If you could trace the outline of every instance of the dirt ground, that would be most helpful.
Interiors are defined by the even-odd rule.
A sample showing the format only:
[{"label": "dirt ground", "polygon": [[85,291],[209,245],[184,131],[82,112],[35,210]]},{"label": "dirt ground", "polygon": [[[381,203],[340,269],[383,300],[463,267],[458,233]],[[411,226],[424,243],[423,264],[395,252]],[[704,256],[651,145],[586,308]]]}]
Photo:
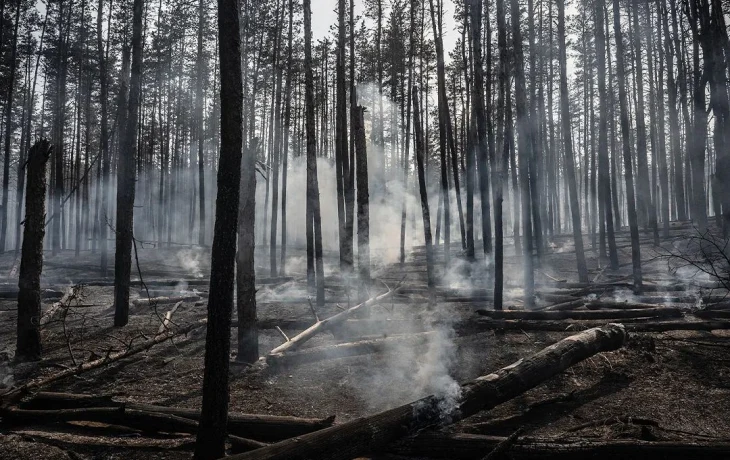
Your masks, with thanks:
[{"label": "dirt ground", "polygon": [[[438,269],[439,288],[434,301],[429,303],[423,248],[414,248],[402,267],[396,260],[374,263],[372,295],[402,282],[405,292],[375,307],[367,318],[382,320],[383,329],[362,334],[369,337],[435,330],[437,338],[424,345],[398,346],[381,354],[326,360],[280,369],[251,368],[232,363],[230,411],[318,418],[334,415],[338,424],[402,404],[429,394],[455,388],[456,382],[464,382],[507,365],[581,329],[580,321],[567,322],[565,332],[506,331],[460,332],[479,309],[493,306],[479,295],[487,277],[482,260],[470,265],[456,254],[449,270]],[[447,428],[456,432],[507,436],[522,427],[529,436],[557,439],[725,440],[730,432],[730,332],[718,330],[631,334],[625,348],[588,359],[518,398]],[[154,336],[164,315],[173,305],[132,306],[129,326],[113,329],[112,286],[97,274],[99,254],[64,252],[45,259],[43,287],[63,291],[77,284],[77,296],[60,309],[57,297],[45,300],[45,311],[54,311],[43,328],[44,358],[40,363],[18,364],[13,361],[16,300],[0,298],[0,392],[42,376],[47,376]],[[205,330],[204,326],[129,358],[57,383],[44,390],[79,393],[113,394],[120,400],[199,409],[201,398]],[[191,435],[148,436],[126,429],[110,429],[86,422],[52,425],[0,426],[0,459],[167,459],[190,458]],[[174,329],[205,318],[209,256],[206,249],[181,247],[140,249],[140,272],[152,295],[200,296],[181,305],[172,317]],[[266,267],[257,267],[259,320],[288,325],[315,321],[307,297],[304,252],[293,247],[286,277],[269,278]],[[543,256],[536,272],[539,294],[560,294],[560,283],[577,281],[571,239],[562,235],[550,239],[550,253]],[[684,272],[668,271],[667,249],[681,243],[688,227],[676,227],[660,249],[652,246],[650,234],[643,235],[642,257],[648,283],[687,283],[687,294],[700,298],[709,291],[695,287]],[[321,319],[336,313],[357,299],[357,285],[348,286],[338,274],[334,257],[326,259],[328,304],[315,310]],[[629,280],[631,251],[625,232],[618,237],[622,267],[617,273],[604,270],[592,250],[587,252],[591,279],[600,282]],[[506,307],[521,310],[520,258],[507,246],[506,269]],[[1,289],[11,290],[18,282],[11,274],[13,254],[0,255]],[[260,352],[262,356],[285,340],[278,330],[260,329]],[[616,423],[573,429],[584,423],[623,416],[651,420],[650,424]],[[315,346],[352,341],[354,337],[325,333],[306,346]],[[631,292],[619,290],[606,295],[621,300],[631,299]],[[133,298],[146,298],[147,292],[135,283]],[[290,338],[302,328],[281,327]],[[259,262],[269,260],[262,247]],[[236,351],[236,333],[232,334],[232,352]],[[170,287],[158,286],[161,280],[170,280]],[[538,299],[538,306],[555,302]],[[727,292],[712,290],[713,296]]]}]

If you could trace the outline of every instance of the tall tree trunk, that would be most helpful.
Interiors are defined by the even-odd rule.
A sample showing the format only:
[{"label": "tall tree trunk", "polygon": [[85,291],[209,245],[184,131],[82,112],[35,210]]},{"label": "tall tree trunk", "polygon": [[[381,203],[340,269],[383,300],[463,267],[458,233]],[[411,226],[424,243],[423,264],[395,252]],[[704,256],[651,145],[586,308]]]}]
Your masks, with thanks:
[{"label": "tall tree trunk", "polygon": [[613,0],[614,16],[614,27],[616,46],[616,58],[617,78],[619,90],[620,121],[622,136],[623,154],[627,204],[632,250],[633,281],[634,289],[637,293],[641,291],[642,287],[641,253],[635,196],[634,189],[633,168],[631,154],[630,130],[624,61],[624,48],[621,27],[619,0]]},{"label": "tall tree trunk", "polygon": [[[218,174],[218,191],[216,201],[216,215],[211,258],[210,295],[208,302],[208,321],[207,326],[202,408],[195,449],[195,459],[200,460],[215,459],[224,456],[229,396],[228,380],[229,366],[231,313],[233,305],[234,276],[239,210],[230,203],[238,203],[241,178],[243,139],[241,52],[240,25],[239,21],[240,5],[239,0],[218,0],[218,27],[221,88],[220,96],[221,110],[221,145]],[[249,247],[238,249],[253,252],[253,219],[248,219],[245,230],[249,237]],[[247,275],[252,281],[254,276],[252,269]],[[254,154],[250,149],[246,155],[251,158]]]},{"label": "tall tree trunk", "polygon": [[137,138],[138,118],[140,107],[142,60],[142,17],[144,0],[134,0],[133,9],[131,73],[129,92],[128,110],[118,163],[118,172],[116,227],[115,269],[114,292],[115,313],[114,324],[117,327],[125,326],[128,322],[129,306],[129,294],[131,270],[131,255],[133,240],[133,224],[135,189],[136,176],[135,171],[135,162],[137,147]]},{"label": "tall tree trunk", "polygon": [[322,257],[322,240],[319,190],[317,172],[317,161],[315,119],[314,82],[312,68],[312,56],[311,43],[312,39],[311,22],[311,0],[304,0],[305,55],[305,92],[307,155],[307,202],[306,207],[308,278],[310,287],[316,286],[316,293],[317,305],[324,306],[324,273]]},{"label": "tall tree trunk", "polygon": [[20,20],[21,4],[20,1],[16,8],[13,37],[11,48],[8,88],[5,109],[5,131],[4,148],[3,181],[2,214],[0,217],[1,222],[0,233],[0,254],[5,251],[7,232],[7,224],[9,215],[8,210],[9,201],[8,196],[10,189],[9,183],[10,161],[10,147],[12,132],[12,116],[13,96],[15,83],[17,56],[18,29]]},{"label": "tall tree trunk", "polygon": [[[612,270],[617,270],[619,266],[614,230],[614,209],[612,205],[611,179],[609,175],[609,162],[616,164],[609,159],[608,144],[608,128],[610,115],[608,109],[609,98],[606,81],[606,38],[604,30],[605,19],[604,8],[604,0],[596,0],[595,11],[595,37],[599,98],[598,156],[599,186],[599,199],[603,204],[605,229],[609,250],[609,262]],[[611,169],[615,178],[615,169]]]},{"label": "tall tree trunk", "polygon": [[46,168],[52,149],[48,142],[44,139],[37,142],[28,153],[27,170],[27,192],[24,233],[19,275],[18,311],[17,326],[16,360],[40,360],[42,352],[40,329],[41,308],[40,285],[43,261],[43,243],[45,231]]},{"label": "tall tree trunk", "polygon": [[284,276],[286,272],[287,229],[287,193],[289,140],[291,120],[291,113],[292,97],[290,97],[292,89],[292,74],[294,70],[292,62],[293,44],[293,0],[289,0],[288,4],[289,14],[289,19],[287,45],[287,69],[284,93],[287,95],[285,103],[284,126],[284,132],[282,152],[282,173],[281,210],[282,214],[281,219],[281,228],[280,275]]},{"label": "tall tree trunk", "polygon": [[564,159],[565,173],[569,188],[573,235],[576,257],[578,276],[580,282],[589,282],[585,257],[581,226],[580,209],[574,167],[574,157],[571,132],[569,97],[567,81],[567,64],[565,19],[564,2],[557,2],[558,10],[558,20],[557,29],[559,48],[560,82],[560,97],[562,130],[564,138]]},{"label": "tall tree trunk", "polygon": [[360,295],[361,301],[367,298],[367,287],[370,283],[370,262],[369,199],[368,166],[364,120],[364,107],[358,107],[358,113],[354,120],[353,132],[356,142],[355,147],[356,151],[357,205],[357,222],[358,236],[357,240],[358,250],[358,266],[360,278]]},{"label": "tall tree trunk", "polygon": [[203,34],[205,27],[206,12],[204,0],[199,0],[198,11],[197,52],[196,64],[197,68],[196,87],[196,112],[198,151],[198,187],[199,209],[199,223],[198,244],[202,246],[206,243],[206,229],[205,188],[204,167],[205,163],[204,150],[204,139],[205,135],[204,126],[204,106],[203,83],[205,66],[203,48]]},{"label": "tall tree trunk", "polygon": [[343,271],[348,271],[352,269],[353,257],[352,252],[353,244],[351,236],[348,232],[347,225],[347,210],[345,200],[345,195],[349,177],[349,163],[347,129],[347,97],[345,69],[346,37],[345,17],[346,13],[346,0],[338,0],[338,22],[336,68],[336,107],[335,130],[335,154],[338,219],[339,246],[340,254],[340,266]]},{"label": "tall tree trunk", "polygon": [[[450,229],[451,225],[450,216],[450,202],[448,182],[447,145],[448,145],[447,121],[448,113],[448,104],[445,85],[445,72],[444,55],[442,37],[439,30],[436,17],[438,12],[439,24],[441,20],[441,10],[434,7],[434,0],[429,0],[432,26],[436,43],[437,65],[438,95],[439,141],[440,160],[441,172],[441,191],[443,204],[444,222],[444,264],[448,266],[450,258]],[[437,230],[437,241],[438,239],[438,228]]]},{"label": "tall tree trunk", "polygon": [[530,169],[529,165],[532,145],[529,113],[526,98],[526,89],[523,56],[522,34],[520,28],[520,15],[519,4],[517,0],[511,0],[512,24],[512,35],[514,47],[514,54],[516,113],[516,121],[518,138],[519,168],[521,191],[524,266],[524,290],[525,306],[529,308],[534,305],[533,233],[532,229]]},{"label": "tall tree trunk", "polygon": [[422,130],[420,107],[418,95],[418,88],[413,85],[412,93],[415,141],[415,148],[417,168],[418,182],[423,222],[426,253],[428,287],[433,288],[435,285],[435,280],[433,254],[433,247],[429,206],[427,193],[425,173],[424,156],[425,151],[423,129]]}]

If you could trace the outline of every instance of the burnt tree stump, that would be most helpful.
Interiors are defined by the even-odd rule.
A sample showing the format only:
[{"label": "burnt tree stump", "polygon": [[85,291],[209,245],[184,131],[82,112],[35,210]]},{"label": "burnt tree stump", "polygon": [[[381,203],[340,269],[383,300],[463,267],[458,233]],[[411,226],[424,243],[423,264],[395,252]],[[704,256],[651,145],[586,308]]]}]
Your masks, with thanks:
[{"label": "burnt tree stump", "polygon": [[40,333],[41,303],[40,281],[43,263],[43,243],[45,232],[46,166],[52,150],[51,146],[47,140],[41,139],[30,149],[26,165],[27,175],[27,186],[24,227],[19,277],[16,358],[20,360],[40,360],[42,352]]}]

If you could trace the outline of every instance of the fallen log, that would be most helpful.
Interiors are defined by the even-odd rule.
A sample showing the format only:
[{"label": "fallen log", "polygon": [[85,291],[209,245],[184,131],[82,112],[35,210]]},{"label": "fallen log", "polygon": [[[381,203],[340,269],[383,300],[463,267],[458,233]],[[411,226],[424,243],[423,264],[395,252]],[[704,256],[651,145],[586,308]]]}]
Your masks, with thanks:
[{"label": "fallen log", "polygon": [[599,300],[590,301],[585,304],[587,309],[629,309],[633,310],[638,309],[656,309],[657,305],[653,304],[633,302],[627,302],[608,300],[599,299]]},{"label": "fallen log", "polygon": [[[0,409],[0,417],[3,425],[44,424],[50,424],[79,421],[89,421],[128,427],[147,433],[182,433],[195,434],[198,430],[198,421],[170,414],[133,409],[123,405],[116,407],[101,407],[54,410],[32,410],[9,408]],[[238,451],[243,452],[267,446],[267,444],[240,436],[242,431],[229,424],[228,428],[230,441]]]},{"label": "fallen log", "polygon": [[282,353],[299,348],[304,343],[319,333],[342,323],[354,315],[358,312],[386,299],[395,293],[398,289],[396,288],[378,296],[370,299],[362,303],[352,307],[340,313],[334,315],[328,318],[317,322],[313,325],[299,334],[293,337],[288,341],[272,350],[270,354]]},{"label": "fallen log", "polygon": [[48,392],[38,392],[30,399],[21,403],[19,408],[33,410],[46,410],[73,409],[95,407],[114,407],[120,404],[113,401],[113,395],[109,394],[99,395],[78,394],[70,393]]},{"label": "fallen log", "polygon": [[307,349],[285,353],[268,354],[265,359],[271,367],[284,367],[315,362],[323,360],[343,358],[375,353],[381,353],[405,344],[412,347],[417,347],[423,345],[436,336],[436,332],[424,332],[413,334],[395,336],[384,338],[344,343]]},{"label": "fallen log", "polygon": [[48,385],[68,377],[81,374],[148,350],[154,346],[180,335],[186,334],[191,331],[204,325],[206,321],[202,320],[173,331],[169,329],[166,333],[157,335],[153,338],[145,341],[121,351],[115,353],[111,353],[101,358],[78,365],[41,379],[31,381],[10,390],[4,393],[0,394],[0,408],[5,407],[11,404],[19,398],[31,391]]},{"label": "fallen log", "polygon": [[[551,332],[575,332],[581,330],[600,326],[606,321],[594,320],[574,321],[558,320],[554,321],[548,320],[506,320],[486,318],[477,318],[467,323],[461,323],[454,328],[460,333],[494,330],[540,331]],[[627,331],[632,332],[663,332],[677,330],[710,331],[715,330],[730,329],[730,322],[720,321],[650,321],[640,318],[628,318],[623,321]]]},{"label": "fallen log", "polygon": [[521,394],[571,366],[600,352],[614,350],[622,346],[626,338],[624,327],[617,324],[610,324],[603,327],[589,330],[564,339],[527,358],[518,361],[491,374],[480,377],[461,386],[461,393],[457,398],[432,395],[411,403],[371,416],[358,419],[299,437],[283,441],[261,449],[230,457],[237,460],[264,459],[291,459],[349,460],[367,453],[380,451],[389,443],[430,426],[450,424],[483,410],[488,410]]},{"label": "fallen log", "polygon": [[[334,416],[323,419],[317,419],[259,414],[247,414],[231,412],[228,417],[229,432],[242,434],[247,438],[270,442],[286,439],[315,431],[331,426],[334,421]],[[119,407],[124,406],[130,409],[153,413],[167,414],[195,421],[199,420],[200,411],[196,409],[180,408],[141,403],[117,401],[108,396],[84,395],[64,393],[39,392],[31,399],[22,403],[21,408],[26,409],[71,409],[89,407],[96,405],[107,407]]]},{"label": "fallen log", "polygon": [[618,309],[610,310],[577,310],[555,311],[529,311],[507,310],[500,311],[480,309],[476,311],[479,315],[495,319],[547,320],[574,319],[579,320],[602,319],[618,319],[648,317],[657,317],[662,318],[683,316],[684,310],[678,308],[668,307],[658,307],[649,309],[632,309],[622,310]]},{"label": "fallen log", "polygon": [[201,297],[197,295],[189,295],[187,296],[156,297],[150,298],[139,298],[132,301],[133,305],[138,306],[160,305],[171,304],[179,302],[192,302],[197,301],[201,299]]},{"label": "fallen log", "polygon": [[[586,459],[603,460],[701,460],[730,457],[730,442],[725,441],[709,442],[651,442],[635,440],[615,441],[578,441],[522,438],[515,441],[506,451],[507,458],[515,460],[582,460]],[[394,454],[410,457],[420,457],[467,460],[483,458],[485,454],[507,439],[503,437],[466,434],[449,434],[434,432],[426,432],[417,436],[406,438],[387,449]]]}]

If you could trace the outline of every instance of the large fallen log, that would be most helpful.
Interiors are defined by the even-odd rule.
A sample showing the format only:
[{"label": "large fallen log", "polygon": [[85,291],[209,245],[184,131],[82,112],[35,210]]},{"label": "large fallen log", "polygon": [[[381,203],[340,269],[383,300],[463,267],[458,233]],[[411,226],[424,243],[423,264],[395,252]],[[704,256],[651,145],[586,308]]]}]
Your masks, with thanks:
[{"label": "large fallen log", "polygon": [[393,441],[431,426],[452,423],[481,411],[490,409],[519,395],[575,364],[600,352],[614,350],[622,346],[626,338],[624,326],[616,324],[611,324],[589,330],[564,339],[527,358],[518,361],[489,375],[483,376],[461,386],[461,393],[455,397],[429,396],[414,402],[371,416],[359,419],[296,438],[283,441],[264,448],[230,457],[239,460],[284,459],[295,460],[313,459],[348,460],[370,452],[377,452]]},{"label": "large fallen log", "polygon": [[[566,320],[559,321],[543,320],[506,320],[486,318],[477,318],[467,323],[461,323],[454,328],[459,332],[467,332],[497,330],[538,331],[557,332],[573,332],[584,329],[600,326],[603,322],[599,320],[570,321]],[[628,332],[662,332],[676,330],[710,331],[715,330],[730,329],[730,322],[722,321],[650,321],[640,318],[627,318],[624,323]]]},{"label": "large fallen log", "polygon": [[139,298],[132,301],[133,305],[138,306],[145,306],[158,305],[173,304],[179,302],[194,302],[199,300],[202,298],[198,295],[186,295],[184,296],[154,297],[150,298]]},{"label": "large fallen log", "polygon": [[555,311],[531,311],[509,310],[498,311],[481,309],[476,311],[479,315],[495,319],[547,320],[575,319],[579,320],[602,319],[616,319],[618,320],[628,318],[651,317],[663,318],[672,317],[679,317],[683,316],[683,310],[678,308],[668,307],[659,307],[650,309],[606,310],[577,310]]},{"label": "large fallen log", "polygon": [[646,309],[651,310],[657,308],[657,305],[653,304],[634,302],[627,302],[601,299],[587,302],[585,306],[589,309],[629,309],[633,310],[640,309]]},{"label": "large fallen log", "polygon": [[[334,420],[334,416],[323,419],[315,419],[261,414],[247,414],[231,412],[228,417],[229,431],[260,441],[272,442],[297,436],[315,431],[331,426]],[[21,408],[26,409],[73,409],[95,407],[118,407],[125,406],[126,408],[151,413],[166,414],[195,421],[199,420],[200,411],[196,409],[181,408],[139,403],[118,401],[107,395],[84,395],[64,393],[44,392],[39,392],[31,399],[22,403]]]},{"label": "large fallen log", "polygon": [[[515,441],[507,450],[505,458],[516,460],[582,460],[586,459],[599,460],[700,460],[730,458],[730,441],[706,442],[652,442],[633,440],[611,441],[580,441],[533,439],[522,438]],[[462,460],[481,459],[506,438],[494,436],[426,432],[417,436],[404,439],[388,448],[390,452],[406,457],[456,459]]]},{"label": "large fallen log", "polygon": [[365,340],[311,348],[285,353],[270,354],[266,356],[267,363],[273,367],[283,367],[310,363],[330,359],[334,359],[357,356],[374,353],[381,353],[406,344],[411,347],[417,347],[423,345],[436,336],[436,332],[421,332],[423,333],[410,334],[369,340]]},{"label": "large fallen log", "polygon": [[288,341],[272,350],[270,354],[282,353],[299,348],[304,343],[319,333],[344,322],[358,312],[363,310],[386,299],[395,293],[398,289],[396,288],[378,296],[370,299],[364,302],[323,320],[317,322],[313,325],[299,334],[293,337]]},{"label": "large fallen log", "polygon": [[[117,407],[101,407],[53,410],[32,410],[9,408],[0,409],[0,417],[3,425],[39,425],[78,421],[90,421],[114,425],[124,426],[148,433],[184,433],[195,434],[198,430],[198,421],[170,414],[134,409],[124,405]],[[268,445],[262,442],[242,437],[246,431],[229,425],[228,430],[230,440],[237,450],[242,452],[260,448]]]}]

